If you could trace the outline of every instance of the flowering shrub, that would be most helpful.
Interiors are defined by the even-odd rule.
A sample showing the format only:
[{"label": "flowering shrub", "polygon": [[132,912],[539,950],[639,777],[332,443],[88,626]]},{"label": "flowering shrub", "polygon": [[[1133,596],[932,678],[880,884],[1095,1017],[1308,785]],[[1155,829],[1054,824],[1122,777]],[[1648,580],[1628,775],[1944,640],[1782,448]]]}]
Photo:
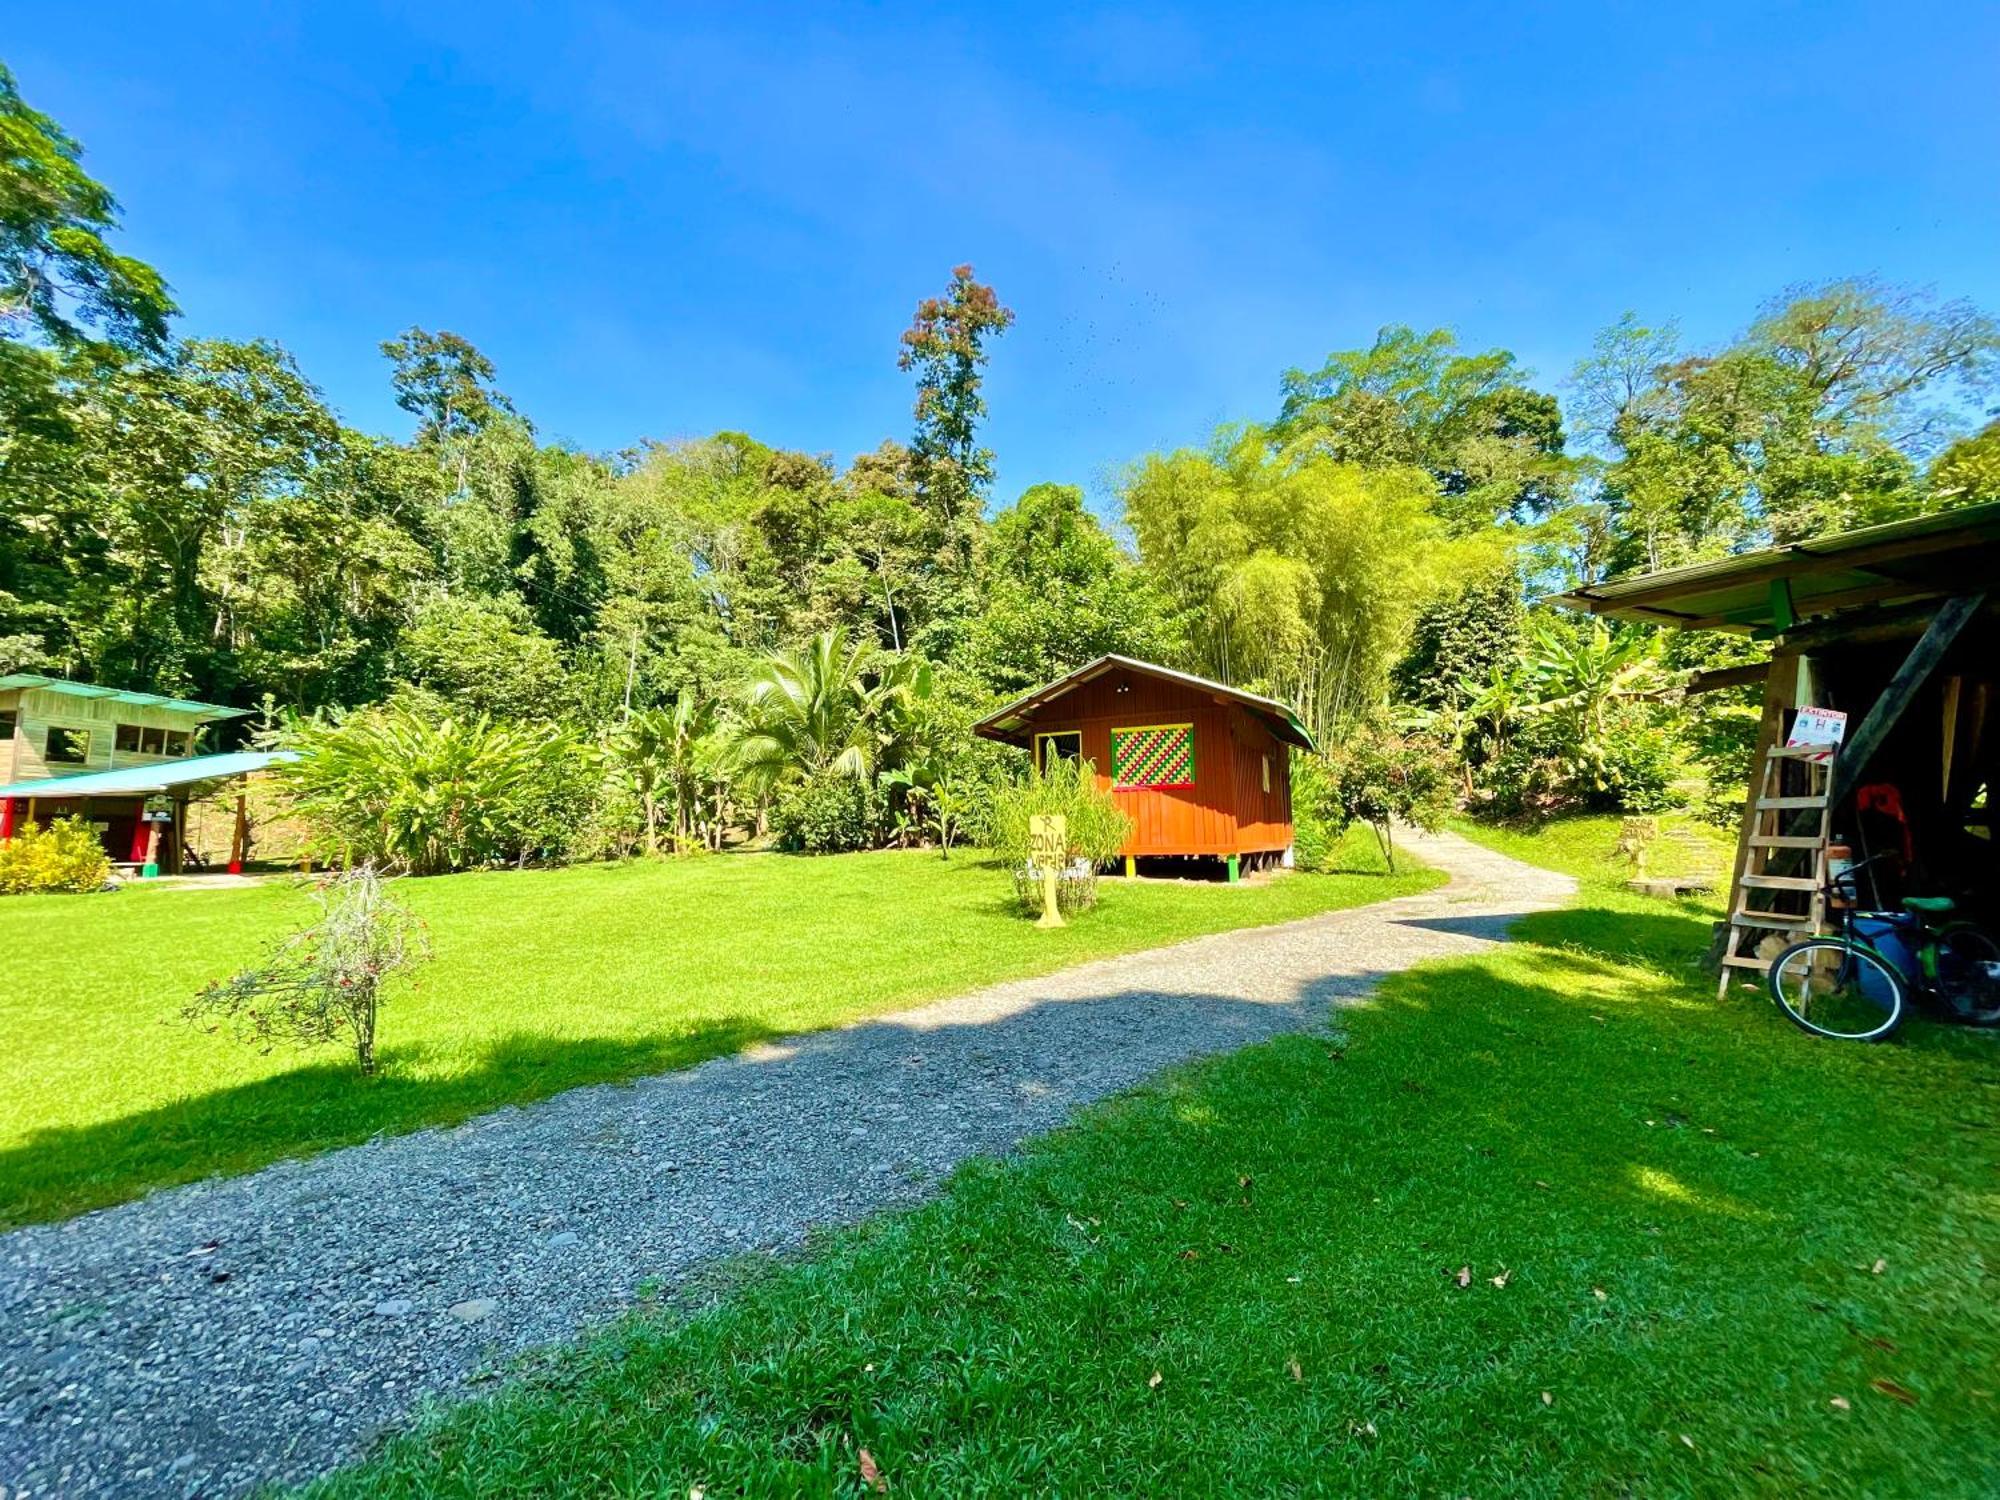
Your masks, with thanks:
[{"label": "flowering shrub", "polygon": [[0,845],[0,893],[15,894],[34,892],[88,892],[105,888],[112,868],[95,831],[80,816],[55,819],[45,830],[30,823]]}]

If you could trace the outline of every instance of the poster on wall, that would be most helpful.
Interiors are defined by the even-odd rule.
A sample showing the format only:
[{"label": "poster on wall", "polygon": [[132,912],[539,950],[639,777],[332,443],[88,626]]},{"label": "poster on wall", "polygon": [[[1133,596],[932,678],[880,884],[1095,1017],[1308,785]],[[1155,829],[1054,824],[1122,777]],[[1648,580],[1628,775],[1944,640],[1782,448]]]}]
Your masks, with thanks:
[{"label": "poster on wall", "polygon": [[1787,747],[1815,752],[1809,758],[1823,760],[1831,759],[1844,739],[1848,715],[1843,711],[1809,707],[1798,710],[1786,743]]}]

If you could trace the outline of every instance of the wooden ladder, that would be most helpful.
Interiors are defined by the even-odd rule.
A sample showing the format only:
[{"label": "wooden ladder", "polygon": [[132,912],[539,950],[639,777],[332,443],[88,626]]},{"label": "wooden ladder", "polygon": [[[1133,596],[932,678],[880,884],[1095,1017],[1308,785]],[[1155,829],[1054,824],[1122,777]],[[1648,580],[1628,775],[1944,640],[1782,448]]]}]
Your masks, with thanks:
[{"label": "wooden ladder", "polygon": [[[1718,997],[1726,996],[1733,970],[1769,968],[1769,960],[1756,955],[1757,946],[1772,930],[1804,938],[1824,931],[1829,836],[1831,761],[1808,749],[1773,747],[1766,752],[1759,790],[1750,814],[1752,819],[1743,871],[1731,895],[1734,906],[1718,981]],[[1804,793],[1787,793],[1785,767],[1793,764],[1806,768]],[[1772,909],[1771,901],[1782,893],[1806,897],[1803,911]],[[1813,832],[1796,832],[1799,824],[1817,825]],[[1801,863],[1810,865],[1809,875],[1796,872]],[[1782,873],[1773,866],[1792,866],[1791,873]],[[1816,819],[1800,815],[1817,812]]]}]

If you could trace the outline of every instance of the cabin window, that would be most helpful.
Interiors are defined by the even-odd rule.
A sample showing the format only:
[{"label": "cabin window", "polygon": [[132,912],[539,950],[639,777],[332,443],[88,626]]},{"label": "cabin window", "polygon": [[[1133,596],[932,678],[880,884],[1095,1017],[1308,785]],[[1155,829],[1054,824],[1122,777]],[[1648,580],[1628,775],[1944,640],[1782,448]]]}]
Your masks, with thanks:
[{"label": "cabin window", "polygon": [[18,715],[15,709],[0,710],[0,739],[11,739],[15,735],[18,724]]},{"label": "cabin window", "polygon": [[190,735],[187,731],[169,730],[165,732],[165,754],[172,757],[184,757],[188,754],[190,746]]},{"label": "cabin window", "polygon": [[1082,756],[1080,731],[1040,734],[1036,736],[1037,766],[1045,775],[1057,761],[1079,761]]},{"label": "cabin window", "polygon": [[1271,790],[1271,762],[1268,754],[1263,754],[1261,758],[1262,780],[1262,789],[1265,794],[1269,794]]},{"label": "cabin window", "polygon": [[141,737],[141,726],[120,723],[115,727],[114,749],[121,753],[136,753],[140,751]]},{"label": "cabin window", "polygon": [[165,753],[165,736],[162,728],[146,727],[141,731],[141,753],[149,755],[160,755]]},{"label": "cabin window", "polygon": [[44,757],[49,763],[72,764],[87,763],[90,741],[90,731],[53,725],[47,730],[44,747]]},{"label": "cabin window", "polygon": [[1191,788],[1196,780],[1193,724],[1174,724],[1112,729],[1111,752],[1114,788]]}]

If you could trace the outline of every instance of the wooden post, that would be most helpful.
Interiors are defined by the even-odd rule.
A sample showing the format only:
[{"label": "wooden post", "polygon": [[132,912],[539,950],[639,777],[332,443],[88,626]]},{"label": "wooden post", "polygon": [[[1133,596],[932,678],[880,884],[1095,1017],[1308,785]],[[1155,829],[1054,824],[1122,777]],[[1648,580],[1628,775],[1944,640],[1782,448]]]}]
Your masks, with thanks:
[{"label": "wooden post", "polygon": [[1126,855],[1123,862],[1125,878],[1130,879],[1136,878],[1136,858],[1131,855]]},{"label": "wooden post", "polygon": [[1060,913],[1058,887],[1060,875],[1068,857],[1066,816],[1060,814],[1033,814],[1030,820],[1030,847],[1033,866],[1039,872],[1043,901],[1043,911],[1035,926],[1041,928],[1059,928],[1066,925]]},{"label": "wooden post", "polygon": [[247,854],[247,831],[246,794],[240,791],[236,797],[234,825],[228,872],[232,874],[240,874]]},{"label": "wooden post", "polygon": [[14,837],[16,805],[14,798],[0,799],[0,841],[9,841]]},{"label": "wooden post", "polygon": [[1227,882],[1232,885],[1239,883],[1240,877],[1240,858],[1238,854],[1233,853],[1227,856]]},{"label": "wooden post", "polygon": [[1947,808],[1950,804],[1951,778],[1963,680],[1959,675],[1947,677],[1943,685],[1940,800]]}]

